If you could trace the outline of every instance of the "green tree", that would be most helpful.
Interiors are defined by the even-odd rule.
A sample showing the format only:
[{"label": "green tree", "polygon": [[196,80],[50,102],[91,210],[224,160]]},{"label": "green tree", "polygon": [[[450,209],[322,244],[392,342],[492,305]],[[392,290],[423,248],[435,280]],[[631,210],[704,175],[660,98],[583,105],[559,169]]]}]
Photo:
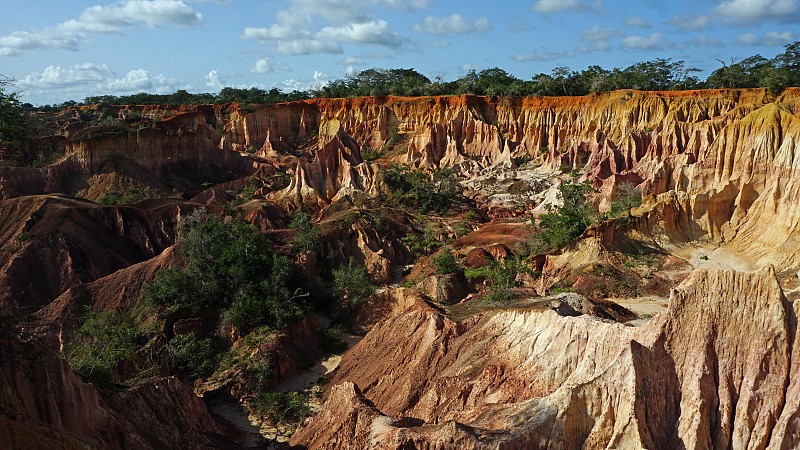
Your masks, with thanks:
[{"label": "green tree", "polygon": [[443,275],[453,273],[459,270],[458,261],[450,248],[446,247],[432,257],[431,262],[438,273]]},{"label": "green tree", "polygon": [[187,230],[182,226],[179,250],[187,265],[182,269],[169,269],[159,273],[155,282],[145,288],[145,300],[151,303],[189,309],[196,313],[215,307],[229,308],[234,325],[245,332],[261,324],[280,328],[302,316],[303,308],[298,299],[302,297],[297,291],[292,295],[287,286],[287,280],[292,270],[291,262],[287,258],[273,253],[269,240],[250,225],[237,221],[225,222],[212,215],[195,223]]},{"label": "green tree", "polygon": [[351,256],[347,264],[333,270],[334,284],[334,293],[341,298],[351,311],[355,308],[370,298],[374,293],[376,289],[365,266],[356,264]]},{"label": "green tree", "polygon": [[593,221],[592,212],[586,197],[593,190],[588,183],[572,183],[567,181],[562,183],[559,187],[558,199],[562,202],[560,206],[552,205],[547,206],[548,212],[539,216],[538,232],[533,235],[531,243],[534,252],[540,252],[558,248],[581,235]]},{"label": "green tree", "polygon": [[143,342],[142,335],[134,325],[128,315],[114,311],[104,312],[93,312],[89,310],[84,317],[83,323],[77,330],[73,339],[66,348],[65,353],[72,369],[80,375],[93,381],[106,384],[113,381],[113,372],[122,361],[132,359]]},{"label": "green tree", "polygon": [[508,301],[511,297],[511,288],[516,285],[516,278],[522,264],[520,260],[516,258],[507,258],[500,260],[493,260],[487,264],[476,268],[472,268],[465,270],[465,276],[469,279],[483,279],[488,280],[491,285],[491,292],[484,298],[488,301]]},{"label": "green tree", "polygon": [[207,375],[213,371],[214,367],[214,356],[212,343],[210,338],[199,339],[194,333],[175,335],[169,342],[166,347],[167,356],[169,365],[174,369],[188,374],[193,377],[198,378]]},{"label": "green tree", "polygon": [[311,215],[302,211],[298,211],[293,216],[289,226],[295,233],[291,243],[293,251],[298,252],[307,252],[318,249],[321,243],[320,236],[320,229],[318,225],[313,222]]},{"label": "green tree", "polygon": [[632,216],[632,209],[641,205],[642,203],[642,191],[632,183],[625,182],[620,184],[617,189],[617,194],[615,200],[611,203],[610,213],[612,217],[617,217],[624,213],[629,220]]},{"label": "green tree", "polygon": [[2,158],[2,152],[4,148],[15,163],[30,164],[36,156],[38,150],[37,145],[37,128],[31,115],[23,106],[19,99],[19,93],[14,89],[13,80],[0,75],[0,158]]}]

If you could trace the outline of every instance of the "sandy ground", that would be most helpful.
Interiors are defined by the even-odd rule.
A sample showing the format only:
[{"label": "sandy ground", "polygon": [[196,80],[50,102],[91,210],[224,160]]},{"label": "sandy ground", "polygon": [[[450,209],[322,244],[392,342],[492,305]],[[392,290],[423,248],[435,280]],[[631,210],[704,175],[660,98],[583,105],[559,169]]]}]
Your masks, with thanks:
[{"label": "sandy ground", "polygon": [[695,245],[691,246],[683,246],[666,249],[672,254],[684,259],[696,269],[713,269],[730,270],[744,272],[752,272],[761,269],[751,261],[747,260],[745,256],[725,248],[711,245]]},{"label": "sandy ground", "polygon": [[[319,362],[310,369],[293,377],[287,379],[274,388],[275,392],[298,391],[313,388],[326,375],[330,373],[338,367],[343,355],[333,355],[327,359]],[[347,343],[349,350],[363,338],[361,336],[351,335],[345,335],[340,338]]]}]

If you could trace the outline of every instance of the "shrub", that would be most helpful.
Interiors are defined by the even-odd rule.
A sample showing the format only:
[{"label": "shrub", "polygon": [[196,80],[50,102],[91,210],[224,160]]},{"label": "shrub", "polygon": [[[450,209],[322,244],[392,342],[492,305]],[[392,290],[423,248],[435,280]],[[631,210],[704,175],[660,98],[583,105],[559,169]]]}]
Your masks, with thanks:
[{"label": "shrub", "polygon": [[142,343],[142,336],[126,314],[115,312],[94,312],[88,311],[83,322],[65,351],[67,358],[73,370],[83,377],[98,383],[107,384],[113,381],[112,371],[123,361],[133,358]]},{"label": "shrub", "polygon": [[494,260],[487,264],[476,268],[472,268],[465,270],[465,276],[469,279],[487,279],[491,284],[491,292],[484,297],[486,301],[505,301],[511,298],[510,288],[515,287],[517,274],[520,268],[520,262],[515,259],[507,258],[499,261]]},{"label": "shrub", "polygon": [[530,244],[534,252],[548,251],[560,247],[581,235],[592,222],[592,216],[586,196],[591,192],[591,187],[586,183],[576,183],[564,182],[559,187],[558,199],[562,201],[562,206],[547,205],[548,212],[539,216],[539,232],[532,236]]},{"label": "shrub", "polygon": [[611,203],[610,213],[612,217],[618,217],[624,213],[629,220],[632,216],[631,209],[640,206],[642,203],[642,195],[641,190],[631,183],[621,183],[618,189],[617,198]]},{"label": "shrub", "polygon": [[378,151],[368,147],[362,149],[361,153],[364,161],[373,161],[379,158],[380,157],[380,153]]},{"label": "shrub", "polygon": [[273,254],[268,238],[258,233],[252,226],[238,221],[227,223],[214,216],[208,216],[205,220],[190,216],[194,224],[187,231],[185,227],[180,227],[179,249],[187,264],[184,269],[167,269],[158,274],[155,282],[145,288],[145,300],[155,304],[188,308],[196,313],[212,307],[230,308],[231,319],[237,328],[247,331],[259,325],[282,327],[302,316],[302,306],[296,301],[300,296],[297,292],[292,296],[287,287],[287,279],[292,269],[291,262],[285,257]]},{"label": "shrub", "polygon": [[262,392],[253,399],[248,406],[251,411],[260,415],[269,417],[273,425],[290,422],[295,423],[310,415],[311,411],[308,405],[308,398],[303,393],[297,392]]},{"label": "shrub", "polygon": [[445,248],[432,257],[431,262],[438,273],[443,275],[453,273],[459,269],[458,260],[449,248]]},{"label": "shrub", "polygon": [[419,170],[413,170],[397,165],[391,165],[384,171],[383,178],[395,198],[416,208],[422,213],[432,211],[445,212],[459,193],[459,184],[452,169],[436,169],[433,173],[429,174]]},{"label": "shrub", "polygon": [[321,243],[319,226],[314,223],[310,215],[302,211],[298,211],[294,215],[288,227],[296,232],[292,242],[292,250],[296,252],[306,252],[318,249]]},{"label": "shrub", "polygon": [[213,371],[214,367],[214,356],[211,339],[208,338],[200,339],[193,333],[173,336],[166,347],[169,366],[174,369],[188,374],[193,377],[198,378],[207,375]]},{"label": "shrub", "polygon": [[375,286],[370,278],[369,273],[365,266],[357,265],[352,257],[348,260],[348,264],[333,270],[334,284],[334,293],[341,298],[348,307],[352,309],[358,306],[367,300],[375,291]]}]

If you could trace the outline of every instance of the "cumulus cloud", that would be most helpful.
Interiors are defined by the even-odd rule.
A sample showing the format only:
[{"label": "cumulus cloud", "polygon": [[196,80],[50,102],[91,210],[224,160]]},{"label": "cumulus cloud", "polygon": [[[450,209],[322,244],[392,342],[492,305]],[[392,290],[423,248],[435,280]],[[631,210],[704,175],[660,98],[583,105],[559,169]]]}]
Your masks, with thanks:
[{"label": "cumulus cloud", "polygon": [[292,91],[296,90],[299,91],[306,91],[310,89],[319,89],[325,86],[329,83],[328,77],[325,73],[315,70],[311,78],[295,79],[290,79],[283,81],[280,85],[283,90]]},{"label": "cumulus cloud", "polygon": [[94,83],[105,80],[109,77],[115,74],[106,64],[98,65],[90,63],[83,63],[67,68],[62,68],[61,66],[51,65],[47,67],[41,72],[38,73],[34,72],[19,80],[18,84],[20,88],[54,89],[69,86],[75,86],[90,83]]},{"label": "cumulus cloud", "polygon": [[596,26],[594,26],[586,30],[581,33],[581,39],[588,42],[601,41],[605,41],[611,38],[620,36],[622,33],[618,30]]},{"label": "cumulus cloud", "polygon": [[120,93],[151,92],[159,93],[172,92],[178,83],[177,80],[168,78],[161,74],[153,76],[146,69],[135,69],[129,71],[124,77],[117,79],[109,79],[104,83],[97,86],[105,90]]},{"label": "cumulus cloud", "polygon": [[622,39],[623,47],[634,50],[659,50],[667,48],[669,42],[659,33],[654,33],[648,36],[627,36]]},{"label": "cumulus cloud", "polygon": [[373,44],[396,48],[402,44],[402,40],[399,35],[390,28],[388,22],[384,20],[372,20],[368,22],[350,24],[338,27],[327,27],[323,28],[316,34],[316,38],[325,41],[348,42],[352,43]]},{"label": "cumulus cloud", "polygon": [[709,19],[706,15],[690,14],[684,14],[686,15],[677,16],[667,22],[679,28],[690,31],[700,30],[706,28],[709,24]]},{"label": "cumulus cloud", "polygon": [[223,81],[221,81],[217,70],[211,70],[205,77],[206,82],[205,86],[214,90],[218,90],[222,88],[226,85]]},{"label": "cumulus cloud", "polygon": [[19,80],[18,85],[22,88],[30,91],[33,98],[41,97],[44,92],[57,92],[63,94],[73,95],[89,88],[116,93],[131,93],[143,91],[161,93],[173,91],[178,84],[178,80],[166,77],[161,74],[153,76],[146,69],[137,69],[131,70],[121,78],[116,78],[115,72],[105,64],[82,63],[65,68],[57,65],[50,65],[40,72],[34,72]]},{"label": "cumulus cloud", "polygon": [[764,45],[775,46],[779,45],[782,46],[800,39],[800,35],[788,31],[780,32],[771,31],[766,33],[760,37],[752,33],[745,33],[737,36],[736,43],[740,45]]},{"label": "cumulus cloud", "polygon": [[352,56],[348,56],[336,62],[339,64],[351,66],[358,66],[365,65],[365,61],[363,59],[356,57]]},{"label": "cumulus cloud", "polygon": [[305,39],[303,40],[281,41],[277,43],[277,49],[279,53],[290,55],[328,54],[340,54],[344,52],[340,44],[310,39]]},{"label": "cumulus cloud", "polygon": [[633,17],[628,17],[624,19],[624,24],[632,27],[641,28],[650,28],[649,22],[645,19],[641,17],[635,16],[631,16]]},{"label": "cumulus cloud", "polygon": [[[404,43],[404,39],[392,29],[386,20],[371,18],[366,11],[366,6],[380,3],[397,8],[410,9],[426,6],[428,1],[370,0],[365,1],[347,0],[290,0],[288,7],[276,13],[274,23],[267,27],[246,27],[240,37],[244,39],[255,40],[274,47],[280,54],[301,55],[322,53],[335,54],[343,53],[342,43],[377,45],[392,48],[398,48]],[[316,30],[319,19],[329,24]]]},{"label": "cumulus cloud", "polygon": [[754,26],[769,22],[784,23],[795,23],[800,22],[800,7],[797,0],[724,0],[719,5],[714,8],[714,12],[731,22],[735,24],[746,26]]},{"label": "cumulus cloud", "polygon": [[531,7],[532,11],[544,14],[548,14],[566,11],[582,11],[597,10],[601,8],[603,3],[603,0],[598,0],[593,3],[588,3],[577,0],[537,0]]},{"label": "cumulus cloud", "polygon": [[465,34],[475,32],[485,31],[489,29],[490,24],[487,18],[481,17],[474,21],[468,20],[459,14],[455,13],[449,16],[441,17],[428,16],[423,19],[422,23],[415,26],[414,30],[432,34]]},{"label": "cumulus cloud", "polygon": [[125,0],[109,5],[97,5],[86,8],[77,18],[68,20],[57,25],[32,32],[24,31],[16,31],[4,36],[0,36],[0,55],[16,55],[24,51],[43,49],[60,49],[76,51],[94,33],[122,33],[126,28],[141,24],[145,24],[151,27],[175,25],[184,26],[196,26],[203,22],[202,15],[195,11],[182,0]]}]

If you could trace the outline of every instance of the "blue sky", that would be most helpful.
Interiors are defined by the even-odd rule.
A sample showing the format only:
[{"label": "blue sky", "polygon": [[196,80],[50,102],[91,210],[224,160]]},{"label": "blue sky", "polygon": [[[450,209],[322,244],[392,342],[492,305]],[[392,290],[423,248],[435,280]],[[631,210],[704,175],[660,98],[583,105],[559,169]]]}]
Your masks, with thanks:
[{"label": "blue sky", "polygon": [[578,70],[594,64],[610,69],[660,57],[686,60],[688,66],[704,69],[703,77],[720,66],[717,57],[729,61],[757,54],[770,58],[783,50],[783,45],[800,39],[800,0],[674,0],[670,1],[568,0],[487,1],[401,0],[285,0],[270,1],[216,0],[66,0],[19,0],[0,17],[0,74],[16,79],[24,100],[40,105],[104,94],[122,95],[140,92],[169,93],[181,88],[193,92],[216,92],[223,86],[304,90],[367,68],[414,68],[427,76],[453,80],[470,70],[499,67],[523,79],[562,65]]}]

